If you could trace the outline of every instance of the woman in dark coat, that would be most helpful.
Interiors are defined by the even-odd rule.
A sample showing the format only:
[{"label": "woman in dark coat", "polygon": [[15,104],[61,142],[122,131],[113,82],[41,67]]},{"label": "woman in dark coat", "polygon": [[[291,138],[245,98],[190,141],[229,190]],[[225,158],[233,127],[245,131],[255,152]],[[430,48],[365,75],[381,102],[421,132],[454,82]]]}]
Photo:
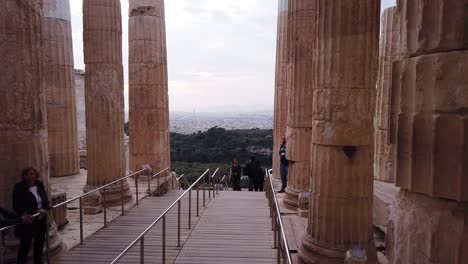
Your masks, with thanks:
[{"label": "woman in dark coat", "polygon": [[27,255],[31,247],[32,240],[34,237],[34,248],[33,246],[34,264],[42,264],[42,256],[43,246],[47,230],[47,222],[46,211],[50,209],[48,198],[44,185],[39,179],[40,176],[37,170],[32,167],[27,167],[22,172],[22,181],[16,184],[13,193],[13,207],[17,214],[21,216],[26,215],[33,215],[37,213],[41,213],[41,216],[35,219],[32,224],[19,224],[17,230],[17,234],[20,238],[20,247],[18,251],[18,263],[22,264],[27,262]]}]

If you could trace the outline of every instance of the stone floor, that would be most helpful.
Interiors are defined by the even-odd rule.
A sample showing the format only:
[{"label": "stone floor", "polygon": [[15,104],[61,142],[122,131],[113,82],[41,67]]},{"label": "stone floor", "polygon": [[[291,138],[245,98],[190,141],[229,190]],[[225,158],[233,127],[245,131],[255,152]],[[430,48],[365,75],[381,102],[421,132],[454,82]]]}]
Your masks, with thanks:
[{"label": "stone floor", "polygon": [[[67,211],[67,219],[69,223],[65,225],[63,229],[59,231],[64,243],[65,249],[67,251],[79,244],[80,240],[79,209],[79,203],[78,200],[68,204]],[[68,200],[84,193],[82,188],[86,185],[87,171],[82,169],[79,174],[71,176],[59,177],[54,177],[50,179],[51,187],[54,190],[60,190],[65,192]],[[84,222],[83,233],[85,239],[100,229],[104,226],[103,220],[104,222],[103,212],[96,214],[83,214],[83,224]],[[121,204],[107,208],[107,222],[109,222],[121,215]],[[127,183],[129,183],[133,196],[131,200],[125,203],[124,209],[127,210],[136,204],[135,186],[135,182],[133,178]],[[143,179],[139,179],[138,183],[139,187],[139,201],[146,195],[147,185],[147,180]],[[152,191],[157,188],[155,178],[151,184]]]}]

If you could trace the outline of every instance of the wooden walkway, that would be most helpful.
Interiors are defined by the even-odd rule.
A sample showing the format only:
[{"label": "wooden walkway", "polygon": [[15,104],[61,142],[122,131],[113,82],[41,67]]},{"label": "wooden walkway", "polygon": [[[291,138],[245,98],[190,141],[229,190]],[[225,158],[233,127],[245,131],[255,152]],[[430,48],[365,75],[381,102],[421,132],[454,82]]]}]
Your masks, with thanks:
[{"label": "wooden walkway", "polygon": [[[183,191],[171,191],[161,197],[148,197],[140,201],[140,205],[134,207],[125,213],[125,215],[119,217],[97,232],[86,239],[84,244],[76,247],[52,259],[52,263],[85,263],[89,264],[94,263],[109,263],[122,251],[162,213],[168,207],[181,195]],[[145,237],[145,257],[146,263],[161,263],[162,249],[162,220]],[[172,263],[175,257],[182,248],[177,246],[177,204],[167,216],[166,245],[166,263]],[[188,230],[188,193],[181,202],[181,243],[184,243],[192,230]],[[119,263],[140,263],[140,247],[138,243]],[[196,216],[196,191],[192,191],[192,229],[200,218]],[[200,189],[200,215],[206,207],[202,207],[202,192]],[[206,203],[209,204],[208,195],[206,193]]]},{"label": "wooden walkway", "polygon": [[[272,249],[273,237],[267,201],[264,193],[222,191],[219,196],[210,201],[206,195],[207,208],[202,206],[202,191],[200,191],[200,217],[196,217],[196,190],[192,194],[192,229],[188,229],[188,195],[182,200],[181,217],[181,241],[182,247],[177,247],[177,206],[167,215],[166,248],[166,263],[191,264],[238,263],[276,263],[276,250]],[[77,263],[109,263],[179,196],[183,191],[171,191],[162,197],[149,197],[140,201],[140,205],[133,208],[85,240],[85,244],[76,247],[52,259],[52,263],[62,263],[66,264]],[[162,263],[162,222],[156,225],[145,237],[145,263]],[[139,242],[119,263],[140,263],[140,248]]]},{"label": "wooden walkway", "polygon": [[223,263],[227,264],[262,263],[276,263],[276,250],[272,249],[273,241],[273,233],[271,230],[271,224],[269,216],[269,210],[266,198],[264,192],[248,192],[248,191],[236,192],[226,191],[221,193],[220,197],[213,200],[207,208],[176,259],[174,263],[181,264],[188,264],[203,263],[216,264]]}]

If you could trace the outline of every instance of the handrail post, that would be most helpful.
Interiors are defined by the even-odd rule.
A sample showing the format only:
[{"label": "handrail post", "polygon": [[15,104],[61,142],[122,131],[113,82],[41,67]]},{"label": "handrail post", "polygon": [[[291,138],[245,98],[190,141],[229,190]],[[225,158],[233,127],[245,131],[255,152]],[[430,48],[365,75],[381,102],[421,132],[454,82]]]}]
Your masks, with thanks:
[{"label": "handrail post", "polygon": [[140,263],[143,264],[144,264],[144,236],[143,236],[140,241]]},{"label": "handrail post", "polygon": [[208,175],[208,189],[209,187],[208,192],[208,198],[211,199],[211,177],[212,176]]},{"label": "handrail post", "polygon": [[174,190],[174,176],[172,170],[170,171],[171,175],[171,190]]},{"label": "handrail post", "polygon": [[151,196],[151,181],[152,175],[149,175],[147,176],[148,180],[148,196]]},{"label": "handrail post", "polygon": [[[48,264],[50,263],[50,236],[49,232],[50,232],[49,212],[47,212],[46,217],[46,251],[46,260]],[[1,250],[0,253],[1,254],[2,254]]]},{"label": "handrail post", "polygon": [[205,192],[206,186],[205,188],[206,182],[206,180],[204,176],[203,191],[203,206],[206,206],[205,201]]},{"label": "handrail post", "polygon": [[191,229],[191,190],[193,189],[189,189],[189,204],[188,219],[188,229]]},{"label": "handrail post", "polygon": [[121,189],[120,197],[121,199],[121,215],[124,215],[124,203],[123,188],[123,181],[120,181]]},{"label": "handrail post", "polygon": [[163,220],[163,224],[162,241],[162,263],[165,264],[166,258],[166,214],[164,214],[163,217],[162,222]]},{"label": "handrail post", "polygon": [[218,187],[220,176],[218,172],[217,176],[216,187],[216,193],[218,196],[219,192]]},{"label": "handrail post", "polygon": [[280,264],[281,262],[281,246],[280,231],[280,227],[277,227],[278,238],[277,243],[278,243],[277,248],[277,263]]},{"label": "handrail post", "polygon": [[181,222],[181,200],[179,200],[178,203],[178,220],[177,224],[178,222],[177,233],[177,247],[180,247],[181,246],[180,242],[180,238]]},{"label": "handrail post", "polygon": [[106,188],[104,188],[103,191],[103,205],[104,209],[103,207],[104,223],[104,227],[108,226],[107,225],[107,214],[106,197]]},{"label": "handrail post", "polygon": [[197,187],[196,198],[197,201],[196,208],[197,215],[195,216],[199,217],[199,183],[197,183]]},{"label": "handrail post", "polygon": [[135,184],[136,200],[136,205],[139,205],[139,201],[138,186],[138,175],[139,174],[135,175]]},{"label": "handrail post", "polygon": [[82,199],[80,196],[79,201],[79,211],[80,227],[80,244],[83,244],[83,218],[82,203]]}]

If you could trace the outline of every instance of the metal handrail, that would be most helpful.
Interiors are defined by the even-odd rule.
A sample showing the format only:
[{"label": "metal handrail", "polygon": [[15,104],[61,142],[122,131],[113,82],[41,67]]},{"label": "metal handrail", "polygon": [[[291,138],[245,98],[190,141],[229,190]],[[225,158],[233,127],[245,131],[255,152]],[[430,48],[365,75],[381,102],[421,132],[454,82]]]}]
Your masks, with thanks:
[{"label": "metal handrail", "polygon": [[[181,212],[180,214],[181,206],[181,200],[188,192],[189,196],[189,204],[188,225],[188,229],[191,229],[191,192],[195,185],[197,188],[197,216],[199,216],[199,204],[198,185],[200,181],[210,171],[208,169],[188,188],[159,216],[135,239],[111,262],[111,264],[118,263],[128,252],[128,251],[136,245],[136,243],[140,242],[140,263],[144,263],[144,238],[147,233],[162,219],[163,224],[162,241],[163,250],[162,251],[162,263],[165,264],[166,230],[166,215],[177,203],[178,207],[178,241],[177,246],[180,246],[180,232]],[[205,195],[203,195],[203,201],[203,205],[205,205]],[[205,188],[203,188],[203,194],[205,193]]]},{"label": "metal handrail", "polygon": [[270,216],[272,220],[272,229],[274,232],[274,246],[277,250],[277,264],[281,263],[281,254],[283,258],[283,263],[292,264],[293,263],[289,246],[284,230],[284,225],[281,217],[281,213],[279,208],[279,204],[276,196],[272,177],[271,172],[272,170],[265,169],[267,175],[269,179],[269,184],[265,187],[268,187],[268,192],[266,189],[266,195],[268,199],[270,207]]}]

